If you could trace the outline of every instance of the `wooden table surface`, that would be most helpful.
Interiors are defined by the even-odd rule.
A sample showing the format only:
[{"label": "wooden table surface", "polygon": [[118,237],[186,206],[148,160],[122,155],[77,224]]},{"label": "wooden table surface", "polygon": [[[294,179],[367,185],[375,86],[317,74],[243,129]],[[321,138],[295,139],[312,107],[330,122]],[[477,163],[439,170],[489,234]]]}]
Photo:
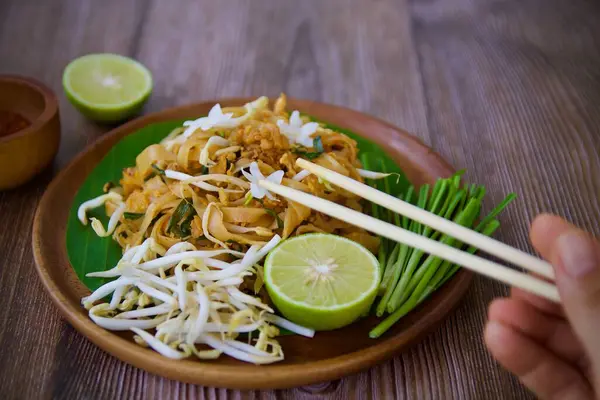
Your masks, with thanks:
[{"label": "wooden table surface", "polygon": [[449,399],[526,398],[531,395],[508,373],[500,369],[485,350],[481,336],[489,301],[506,293],[504,286],[478,277],[461,305],[438,330],[412,349],[375,368],[334,382],[291,390],[243,392],[201,387],[163,379],[122,363],[98,349],[63,321],[45,293],[34,270],[30,233],[35,208],[48,182],[74,155],[109,129],[86,121],[67,103],[61,88],[61,71],[71,59],[90,52],[114,52],[140,59],[154,74],[155,87],[145,113],[180,104],[226,96],[287,94],[355,108],[374,115],[413,132],[459,168],[467,168],[469,180],[486,184],[495,203],[511,190],[519,194],[519,199],[502,217],[503,226],[497,237],[509,244],[528,250],[527,224],[540,211],[556,212],[598,234],[600,177],[600,2],[593,0],[372,0],[243,1],[1,0],[0,5],[0,73],[16,73],[36,77],[52,87],[61,99],[62,143],[53,168],[19,189],[0,193],[0,392],[4,399],[66,398],[70,399],[161,398],[201,399],[278,398],[440,398]]}]

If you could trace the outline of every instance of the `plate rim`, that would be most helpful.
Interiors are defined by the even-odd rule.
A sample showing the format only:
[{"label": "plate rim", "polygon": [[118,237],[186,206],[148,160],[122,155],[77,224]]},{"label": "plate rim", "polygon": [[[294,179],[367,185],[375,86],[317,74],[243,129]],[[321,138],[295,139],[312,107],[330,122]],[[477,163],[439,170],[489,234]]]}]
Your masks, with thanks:
[{"label": "plate rim", "polygon": [[[151,350],[143,348],[133,342],[96,325],[86,315],[82,316],[80,305],[73,305],[71,300],[61,291],[56,279],[49,272],[50,267],[43,252],[54,250],[46,248],[41,233],[44,228],[44,212],[49,206],[57,189],[68,173],[98,147],[112,140],[119,140],[146,125],[172,120],[171,114],[191,112],[195,109],[216,104],[242,104],[255,98],[245,97],[236,97],[204,101],[169,108],[137,118],[111,130],[87,146],[70,161],[55,177],[45,191],[37,207],[32,228],[32,244],[36,269],[45,289],[60,312],[75,329],[98,347],[124,362],[158,375],[184,382],[235,389],[275,389],[302,386],[337,379],[373,366],[392,357],[421,339],[448,317],[451,311],[463,298],[474,276],[470,271],[462,270],[433,297],[443,297],[436,304],[431,298],[420,306],[420,310],[427,311],[419,320],[401,333],[384,339],[377,344],[349,353],[316,361],[309,361],[299,370],[297,364],[274,364],[267,366],[256,366],[252,364],[214,364],[209,361],[191,360],[170,360]],[[361,119],[366,124],[372,124],[402,137],[403,146],[412,146],[432,163],[429,167],[436,176],[450,175],[454,170],[441,156],[408,132],[370,115],[344,107],[307,100],[288,98],[288,103],[296,105],[298,109],[313,116],[318,108],[330,114],[340,113]],[[366,135],[367,139],[372,140],[389,152],[390,146]],[[397,156],[404,150],[407,162],[413,154],[406,154],[405,150],[391,148]],[[352,130],[357,129],[336,122],[335,125]],[[64,234],[58,240],[64,245]],[[329,123],[327,118],[317,118]],[[67,252],[65,248],[57,250]]]}]

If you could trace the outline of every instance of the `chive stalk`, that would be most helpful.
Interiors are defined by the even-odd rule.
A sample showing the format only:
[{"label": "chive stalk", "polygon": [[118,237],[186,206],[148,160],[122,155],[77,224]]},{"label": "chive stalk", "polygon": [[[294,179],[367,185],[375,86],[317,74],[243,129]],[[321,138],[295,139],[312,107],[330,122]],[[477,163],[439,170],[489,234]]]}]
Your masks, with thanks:
[{"label": "chive stalk", "polygon": [[[387,260],[387,245],[388,240],[382,237],[380,240],[380,244],[377,257],[379,263],[380,269],[383,273],[385,269]],[[378,219],[382,219],[384,209],[380,209],[380,206],[375,203],[371,203],[371,214],[374,218]],[[367,170],[371,170],[372,165],[371,162],[371,158],[366,155],[368,154],[363,154],[361,157],[361,161],[363,165]],[[376,182],[371,180],[367,180],[367,183],[371,186],[377,188]]]},{"label": "chive stalk", "polygon": [[[416,254],[417,250],[413,250],[410,246],[408,252],[402,258],[408,258],[407,266],[404,268],[399,281],[391,296],[392,298],[397,291],[402,292],[406,286],[414,271],[420,258],[420,255]],[[427,203],[428,194],[430,186],[426,184],[421,187],[417,206],[424,209]],[[423,225],[412,219],[410,230],[420,235],[422,232]],[[389,312],[389,302],[387,308]]]},{"label": "chive stalk", "polygon": [[386,289],[387,286],[393,274],[395,266],[401,247],[401,246],[398,242],[394,247],[387,260],[380,286],[380,290]]},{"label": "chive stalk", "polygon": [[[442,266],[439,271],[441,278],[438,280],[434,281],[432,285],[435,290],[440,287],[456,273],[460,267],[459,265],[453,264],[449,262],[445,262],[446,265]],[[487,236],[491,236],[500,226],[499,220],[492,220],[479,232]],[[477,248],[473,246],[469,246],[465,251],[470,254],[474,254],[477,250]]]},{"label": "chive stalk", "polygon": [[[378,337],[454,276],[460,266],[432,255],[424,256],[424,252],[401,243],[395,244],[391,241],[387,241],[380,248],[379,258],[383,273],[380,289],[381,296],[374,311],[378,317],[382,317],[387,311],[389,315],[368,334],[373,338]],[[460,171],[445,179],[438,179],[433,186],[423,185],[420,189],[416,200],[414,186],[409,186],[402,199],[421,208],[466,227],[471,228],[479,218],[482,203],[487,191],[483,185],[469,184],[461,185],[461,178],[465,171]],[[373,204],[374,217],[393,223],[403,228],[453,247],[461,248],[472,255],[478,250],[472,246],[466,246],[460,241],[404,216],[399,216]],[[510,193],[505,199],[477,224],[474,230],[490,237],[500,225],[496,217],[516,196]],[[390,193],[387,179],[373,185]],[[365,159],[364,165],[367,169],[369,162]]]},{"label": "chive stalk", "polygon": [[[427,285],[434,275],[437,267],[443,260],[438,257],[430,256],[427,260],[428,265],[424,264],[422,268],[426,273],[422,278],[413,292],[408,296],[407,300],[403,302],[383,321],[372,330],[369,334],[370,338],[377,338],[386,331],[402,317],[408,313],[422,301]],[[462,211],[456,219],[456,223],[468,224],[470,219],[474,216],[475,207],[479,207],[479,203],[475,200],[469,203],[470,207]],[[455,239],[445,235],[442,240],[445,244],[451,245]]]},{"label": "chive stalk", "polygon": [[[412,201],[414,193],[414,186],[410,185],[408,188],[404,198],[404,201],[412,204]],[[402,227],[405,229],[409,229],[409,227],[410,221],[406,215],[402,215],[401,217],[402,223]]]},{"label": "chive stalk", "polygon": [[[397,246],[399,249],[397,258],[393,262],[391,268],[386,270],[380,286],[380,292],[383,291],[383,295],[378,304],[376,311],[377,316],[381,317],[385,311],[387,303],[400,277],[405,265],[408,253],[411,247],[403,243],[398,243]],[[397,226],[400,226],[404,229],[409,230],[411,222],[405,215],[401,216],[395,213],[395,222]],[[414,192],[414,186],[410,185],[405,195],[403,200],[411,204]]]},{"label": "chive stalk", "polygon": [[[425,285],[429,282],[444,260],[434,255],[429,255],[419,267],[410,281],[406,291],[402,293],[399,300],[392,298],[392,301],[397,301],[397,303],[391,303],[395,310],[397,308],[410,297],[413,301],[417,301],[425,289]],[[467,206],[453,221],[462,226],[471,226],[475,218],[480,205],[478,199],[472,199]],[[448,235],[443,235],[439,241],[446,245],[459,248],[462,244],[452,237]]]}]

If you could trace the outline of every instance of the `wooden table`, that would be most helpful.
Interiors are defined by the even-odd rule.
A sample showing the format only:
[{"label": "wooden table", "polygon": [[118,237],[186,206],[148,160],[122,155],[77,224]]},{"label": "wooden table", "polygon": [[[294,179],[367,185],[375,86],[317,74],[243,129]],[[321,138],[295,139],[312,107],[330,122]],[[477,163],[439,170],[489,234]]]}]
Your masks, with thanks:
[{"label": "wooden table", "polygon": [[519,200],[504,214],[499,239],[527,250],[527,224],[537,212],[549,211],[561,214],[595,233],[599,233],[600,154],[600,3],[593,0],[554,1],[548,0],[402,0],[210,1],[173,1],[1,0],[0,5],[0,72],[25,74],[43,80],[61,97],[62,143],[53,168],[17,190],[0,193],[0,392],[5,399],[71,398],[75,399],[154,398],[328,398],[519,398],[531,396],[512,376],[498,367],[485,350],[481,334],[489,301],[507,292],[503,286],[478,277],[462,304],[437,331],[411,350],[371,370],[327,384],[281,391],[241,392],[195,386],[162,379],[118,361],[90,343],[59,317],[34,272],[30,233],[35,207],[51,177],[85,146],[109,130],[86,121],[67,102],[61,90],[61,73],[68,60],[90,52],[114,52],[137,58],[152,70],[156,86],[145,113],[180,104],[225,96],[288,94],[354,108],[380,117],[414,133],[459,168],[467,168],[469,180],[486,184],[495,203],[511,190],[519,194]]}]

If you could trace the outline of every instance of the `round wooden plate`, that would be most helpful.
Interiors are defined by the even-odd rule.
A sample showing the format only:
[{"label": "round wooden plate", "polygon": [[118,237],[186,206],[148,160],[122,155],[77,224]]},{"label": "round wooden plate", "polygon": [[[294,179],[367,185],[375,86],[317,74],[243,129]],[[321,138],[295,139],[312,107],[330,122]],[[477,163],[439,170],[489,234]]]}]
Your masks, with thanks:
[{"label": "round wooden plate", "polygon": [[[194,359],[179,361],[169,359],[134,343],[130,334],[119,334],[102,329],[91,321],[79,300],[90,293],[77,277],[69,262],[65,244],[65,232],[68,213],[75,194],[87,176],[111,148],[123,137],[151,123],[206,115],[216,101],[197,104],[183,106],[144,116],[119,127],[107,134],[76,157],[53,181],[42,198],[35,216],[32,235],[33,247],[38,273],[53,301],[68,321],[80,332],[105,351],[126,362],[153,373],[177,380],[211,386],[244,389],[284,388],[310,384],[336,379],[369,367],[391,357],[421,339],[443,320],[464,295],[472,278],[471,272],[462,270],[446,285],[418,308],[405,317],[378,340],[370,339],[367,333],[378,323],[377,319],[367,318],[345,328],[328,332],[320,332],[312,339],[293,335],[279,338],[285,353],[285,361],[261,367],[245,363],[224,356],[217,360],[204,362]],[[413,184],[433,183],[436,178],[449,176],[454,171],[441,157],[408,133],[372,117],[345,108],[302,100],[289,100],[289,108],[299,110],[316,118],[350,130],[381,145],[403,170]],[[224,106],[244,104],[251,99],[239,98],[218,101]]]}]

